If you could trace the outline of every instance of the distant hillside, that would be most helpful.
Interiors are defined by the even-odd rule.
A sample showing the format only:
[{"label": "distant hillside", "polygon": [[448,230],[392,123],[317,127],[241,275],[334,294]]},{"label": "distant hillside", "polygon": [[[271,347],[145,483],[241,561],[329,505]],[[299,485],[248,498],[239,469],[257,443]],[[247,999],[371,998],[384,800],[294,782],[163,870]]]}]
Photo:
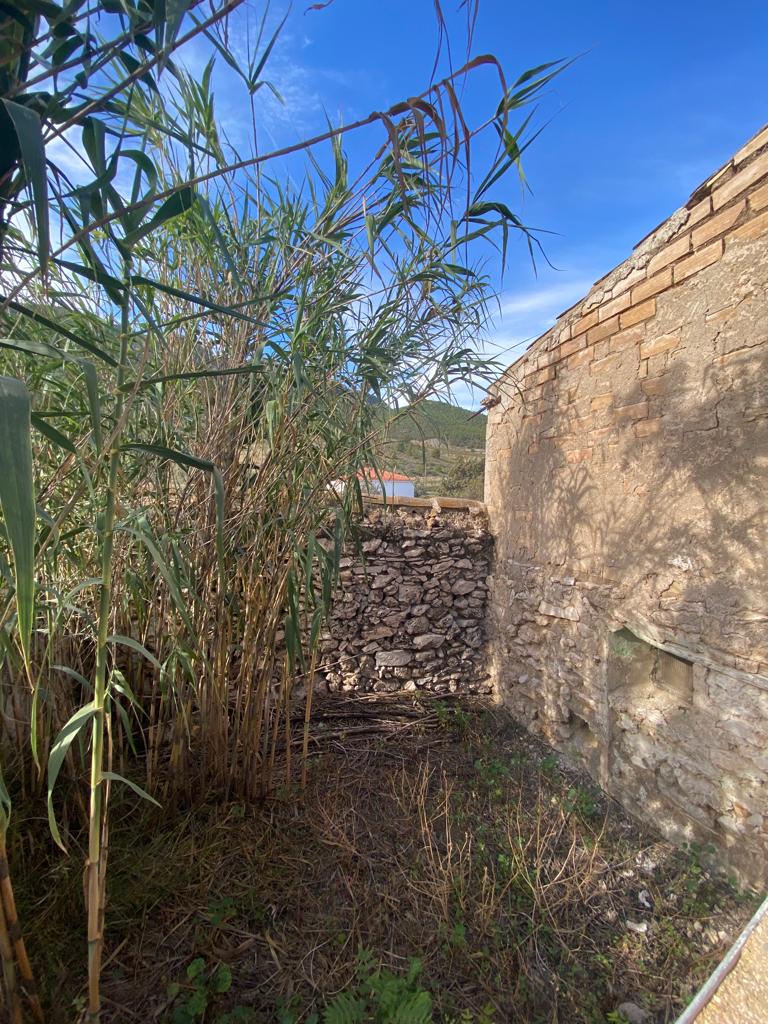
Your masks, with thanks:
[{"label": "distant hillside", "polygon": [[417,496],[435,495],[478,498],[482,499],[486,420],[486,414],[475,416],[465,409],[441,401],[425,401],[412,414],[401,414],[390,426],[380,452],[380,463],[384,468],[404,473],[415,481]]},{"label": "distant hillside", "polygon": [[420,441],[424,439],[434,439],[451,447],[474,449],[485,449],[486,416],[484,413],[473,417],[473,413],[449,403],[435,400],[422,402],[414,412],[400,415],[390,426],[389,438],[394,441]]}]

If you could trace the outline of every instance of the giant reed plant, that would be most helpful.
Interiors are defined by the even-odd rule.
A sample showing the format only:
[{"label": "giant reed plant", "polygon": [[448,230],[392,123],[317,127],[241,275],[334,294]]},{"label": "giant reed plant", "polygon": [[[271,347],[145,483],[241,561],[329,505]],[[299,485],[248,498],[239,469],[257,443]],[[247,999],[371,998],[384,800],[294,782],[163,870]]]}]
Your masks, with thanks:
[{"label": "giant reed plant", "polygon": [[[198,35],[230,66],[225,19],[238,4],[104,3],[101,21],[78,0],[61,9],[41,0],[27,0],[3,16],[0,204],[3,284],[0,312],[0,504],[0,648],[6,726],[2,755],[12,791],[31,802],[46,798],[51,831],[60,846],[86,829],[90,1021],[99,1020],[110,787],[122,783],[143,797],[168,802],[206,787],[252,799],[292,775],[291,715],[298,682],[306,700],[303,751],[306,756],[317,642],[336,587],[339,553],[361,504],[357,472],[376,460],[381,403],[411,405],[485,369],[473,346],[485,323],[489,286],[475,262],[478,242],[525,228],[493,189],[518,163],[525,144],[509,118],[546,84],[556,68],[535,68],[509,87],[493,57],[473,58],[413,99],[274,153],[232,154],[216,129],[210,68],[195,82],[172,55]],[[0,941],[7,999],[19,1020],[16,967],[34,1013],[40,1015],[7,881],[1,886]],[[500,102],[481,126],[468,127],[456,88],[466,76],[487,71],[498,77]],[[343,147],[345,133],[379,124],[383,145],[364,170],[351,177]],[[276,34],[265,33],[249,67],[236,67],[254,115]],[[468,176],[475,135],[484,128],[498,135],[498,154],[478,179]],[[75,179],[48,154],[57,139],[85,154],[84,172]],[[289,186],[286,160],[306,156],[298,184]],[[89,784],[85,800],[80,783],[87,763]],[[0,793],[5,827],[11,806]]]}]

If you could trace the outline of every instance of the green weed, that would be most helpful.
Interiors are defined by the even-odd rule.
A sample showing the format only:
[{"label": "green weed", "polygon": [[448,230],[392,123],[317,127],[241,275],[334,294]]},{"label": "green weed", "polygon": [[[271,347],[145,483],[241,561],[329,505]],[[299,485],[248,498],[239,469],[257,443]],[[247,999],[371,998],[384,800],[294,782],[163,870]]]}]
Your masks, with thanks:
[{"label": "green weed", "polygon": [[204,958],[198,957],[190,963],[186,971],[186,984],[170,983],[167,988],[168,1003],[172,1008],[170,1016],[166,1017],[167,1024],[201,1024],[205,1020],[215,1021],[215,1024],[235,1024],[235,1022],[249,1022],[254,1020],[253,1011],[245,1007],[237,1007],[211,1018],[210,1013],[217,996],[227,993],[232,986],[232,975],[230,970],[225,964],[209,970]]}]

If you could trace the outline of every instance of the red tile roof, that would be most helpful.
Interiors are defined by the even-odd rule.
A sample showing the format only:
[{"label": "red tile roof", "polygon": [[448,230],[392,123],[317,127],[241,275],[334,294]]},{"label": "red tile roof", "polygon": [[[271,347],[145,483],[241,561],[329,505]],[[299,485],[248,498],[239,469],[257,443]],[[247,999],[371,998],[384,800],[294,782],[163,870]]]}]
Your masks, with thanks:
[{"label": "red tile roof", "polygon": [[383,470],[379,472],[370,467],[364,467],[362,471],[358,474],[358,479],[366,479],[375,480],[380,479],[384,481],[397,481],[412,482],[411,478],[407,476],[389,471]]}]

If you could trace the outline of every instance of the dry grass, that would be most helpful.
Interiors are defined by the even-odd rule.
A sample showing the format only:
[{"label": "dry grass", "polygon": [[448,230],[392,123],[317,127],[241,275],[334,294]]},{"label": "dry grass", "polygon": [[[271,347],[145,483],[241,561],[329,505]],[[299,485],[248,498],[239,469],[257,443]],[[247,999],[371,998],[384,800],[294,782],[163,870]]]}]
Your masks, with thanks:
[{"label": "dry grass", "polygon": [[[750,911],[749,902],[707,873],[696,857],[675,851],[631,822],[592,785],[501,714],[480,703],[394,699],[329,701],[320,708],[307,789],[302,799],[283,792],[264,805],[219,804],[213,793],[172,817],[138,809],[115,814],[110,846],[109,923],[104,984],[106,1022],[201,1020],[303,1021],[352,983],[361,949],[396,975],[404,975],[414,956],[423,962],[419,984],[431,992],[436,1022],[606,1022],[618,1003],[628,999],[649,1008],[658,1022],[672,1020],[718,960]],[[45,963],[36,957],[53,1023],[75,1020],[82,991],[81,858],[51,859],[41,832],[26,822],[15,835],[15,860],[33,954],[46,949]],[[233,975],[230,990],[218,995],[209,990],[206,1015],[185,1019],[178,1008],[201,981],[189,981],[185,970],[197,958],[204,960],[203,980],[223,964]],[[167,993],[174,983],[182,989],[173,1001]]]}]

